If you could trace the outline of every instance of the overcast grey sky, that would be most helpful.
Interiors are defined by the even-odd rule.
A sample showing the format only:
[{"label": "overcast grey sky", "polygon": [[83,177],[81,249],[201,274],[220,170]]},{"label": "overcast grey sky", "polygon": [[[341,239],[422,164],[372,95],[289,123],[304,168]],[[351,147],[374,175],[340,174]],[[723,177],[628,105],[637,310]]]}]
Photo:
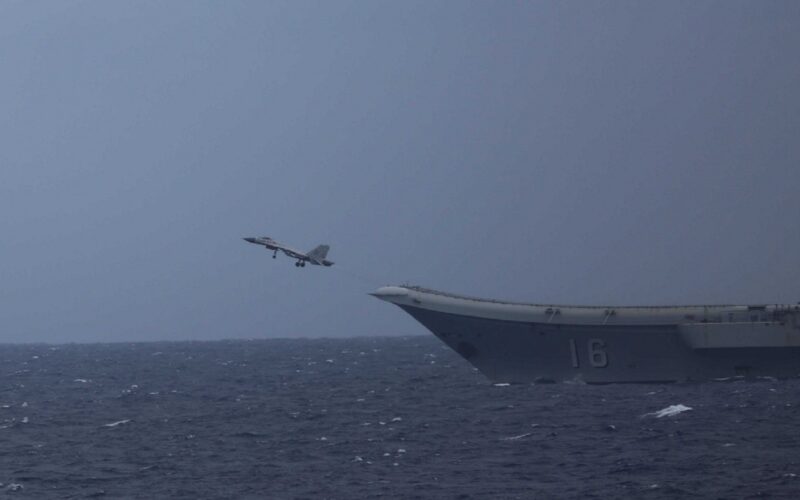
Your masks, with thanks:
[{"label": "overcast grey sky", "polygon": [[[0,342],[65,342],[372,335],[425,333],[422,327],[398,309],[365,295],[382,284],[408,282],[461,293],[529,301],[587,303],[797,302],[800,296],[800,2],[622,2],[403,2],[349,2],[177,1],[1,2],[0,11]],[[303,250],[329,242],[334,268],[299,268],[240,239],[265,234]]]}]

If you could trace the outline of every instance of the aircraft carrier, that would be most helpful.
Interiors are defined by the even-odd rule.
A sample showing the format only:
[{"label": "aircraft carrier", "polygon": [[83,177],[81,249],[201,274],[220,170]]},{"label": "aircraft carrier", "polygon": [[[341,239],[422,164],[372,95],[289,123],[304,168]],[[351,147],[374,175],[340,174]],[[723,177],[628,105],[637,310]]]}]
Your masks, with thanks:
[{"label": "aircraft carrier", "polygon": [[767,377],[784,378],[800,376],[800,305],[709,305],[642,307],[539,305],[474,298],[413,286],[385,286],[370,295],[399,306],[495,383],[519,383],[572,381],[590,383],[657,383]]}]

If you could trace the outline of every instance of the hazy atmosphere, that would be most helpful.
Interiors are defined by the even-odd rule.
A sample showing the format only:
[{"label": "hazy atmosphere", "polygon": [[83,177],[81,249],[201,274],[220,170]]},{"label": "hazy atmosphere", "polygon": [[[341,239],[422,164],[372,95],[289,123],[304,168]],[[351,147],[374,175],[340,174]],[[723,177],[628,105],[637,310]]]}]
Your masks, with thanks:
[{"label": "hazy atmosphere", "polygon": [[[426,330],[403,312],[366,294],[380,285],[406,282],[464,294],[529,301],[583,304],[769,303],[800,301],[800,2],[200,2],[0,2],[0,235],[0,342],[75,342],[416,334]],[[291,260],[242,241],[241,237],[265,235],[304,251],[326,242],[336,266],[296,268]]]}]

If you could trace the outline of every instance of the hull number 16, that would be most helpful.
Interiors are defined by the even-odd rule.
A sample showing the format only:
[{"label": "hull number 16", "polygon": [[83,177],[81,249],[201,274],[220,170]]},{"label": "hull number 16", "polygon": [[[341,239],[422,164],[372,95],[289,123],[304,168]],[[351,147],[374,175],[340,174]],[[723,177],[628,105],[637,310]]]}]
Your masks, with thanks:
[{"label": "hull number 16", "polygon": [[[588,358],[591,366],[597,368],[604,368],[608,366],[608,357],[606,351],[606,346],[604,340],[595,338],[587,341]],[[580,359],[578,353],[577,345],[575,339],[569,339],[572,367],[576,368],[580,368]]]}]

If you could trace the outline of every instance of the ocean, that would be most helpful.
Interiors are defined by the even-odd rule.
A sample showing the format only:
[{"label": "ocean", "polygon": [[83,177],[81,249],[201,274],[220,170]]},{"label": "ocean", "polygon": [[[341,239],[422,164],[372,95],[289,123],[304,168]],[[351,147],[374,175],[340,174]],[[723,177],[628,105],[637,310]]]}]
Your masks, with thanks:
[{"label": "ocean", "polygon": [[494,385],[432,336],[381,338],[241,340],[232,341],[0,346],[0,495],[24,498],[379,498],[665,498],[800,498],[800,380],[733,381],[682,385]]}]

